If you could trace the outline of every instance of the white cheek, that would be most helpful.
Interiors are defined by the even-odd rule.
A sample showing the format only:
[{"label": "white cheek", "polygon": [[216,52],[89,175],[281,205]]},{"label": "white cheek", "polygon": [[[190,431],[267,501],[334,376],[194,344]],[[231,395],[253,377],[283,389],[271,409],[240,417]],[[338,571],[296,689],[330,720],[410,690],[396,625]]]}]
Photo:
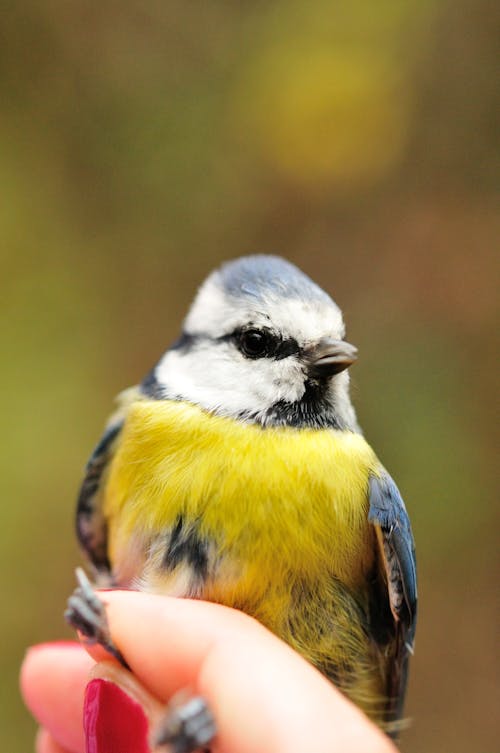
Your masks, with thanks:
[{"label": "white cheek", "polygon": [[241,357],[235,352],[219,347],[208,346],[189,353],[184,353],[175,351],[167,352],[157,367],[156,376],[160,383],[166,386],[167,394],[173,397],[180,397],[200,405],[208,410],[213,410],[229,415],[244,412],[260,412],[266,410],[279,400],[293,402],[300,399],[304,393],[304,375],[301,367],[292,357],[278,361],[266,358],[251,360]]},{"label": "white cheek", "polygon": [[362,432],[357,422],[355,411],[349,396],[349,383],[350,381],[349,372],[346,370],[337,375],[331,383],[331,393],[336,409],[337,414],[343,417],[347,424],[356,431]]},{"label": "white cheek", "polygon": [[287,402],[294,402],[301,399],[305,391],[305,384],[306,376],[302,367],[294,357],[290,357],[277,361],[271,361],[270,364],[271,375],[274,397],[273,403],[279,400],[283,400]]},{"label": "white cheek", "polygon": [[290,357],[279,361],[266,358],[252,360],[244,359],[243,367],[245,374],[241,368],[235,369],[235,378],[241,380],[240,385],[245,387],[245,395],[241,395],[242,399],[246,399],[246,410],[266,410],[279,401],[293,402],[299,400],[304,393],[305,389],[304,383],[305,379],[302,369],[294,359]]}]

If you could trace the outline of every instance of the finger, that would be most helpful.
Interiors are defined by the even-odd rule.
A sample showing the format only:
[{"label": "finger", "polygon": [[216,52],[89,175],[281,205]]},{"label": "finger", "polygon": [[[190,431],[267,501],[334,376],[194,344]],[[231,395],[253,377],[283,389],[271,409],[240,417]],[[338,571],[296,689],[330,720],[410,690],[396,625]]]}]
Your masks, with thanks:
[{"label": "finger", "polygon": [[40,728],[37,734],[35,746],[36,753],[68,753],[68,750],[61,747],[54,739],[46,729]]},{"label": "finger", "polygon": [[[207,699],[218,725],[217,751],[234,753],[276,752],[285,750],[289,753],[315,748],[316,753],[342,751],[392,753],[395,749],[364,715],[311,666],[254,620],[239,612],[215,604],[129,592],[106,592],[105,597],[112,637],[141,683],[158,699],[167,700],[180,688],[190,687]],[[90,649],[94,657],[103,653]]]},{"label": "finger", "polygon": [[391,743],[365,716],[318,672],[288,647],[263,630],[261,635],[246,640],[240,635],[213,646],[200,671],[198,686],[200,694],[206,697],[221,730],[222,750],[249,753],[256,751],[298,753],[308,749],[319,753],[378,753],[396,753]]},{"label": "finger", "polygon": [[[238,632],[243,625],[247,631],[262,630],[261,626],[243,613],[217,604],[185,599],[179,599],[131,591],[106,591],[99,595],[107,606],[107,614],[114,642],[127,661],[132,671],[158,698],[167,699],[180,689],[191,685],[198,674],[200,666],[214,643]],[[83,646],[96,661],[109,661],[110,655],[98,644],[86,644],[84,639]]]},{"label": "finger", "polygon": [[90,670],[94,662],[79,644],[70,642],[65,643],[41,644],[28,650],[22,666],[20,679],[21,691],[26,704],[37,720],[46,728],[61,747],[71,753],[84,753],[84,741],[82,721],[82,711],[84,694]]}]

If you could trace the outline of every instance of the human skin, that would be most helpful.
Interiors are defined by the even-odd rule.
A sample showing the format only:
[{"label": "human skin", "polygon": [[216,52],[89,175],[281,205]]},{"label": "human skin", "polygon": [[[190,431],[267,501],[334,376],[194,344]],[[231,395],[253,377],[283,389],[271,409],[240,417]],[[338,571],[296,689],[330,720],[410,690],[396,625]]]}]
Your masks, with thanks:
[{"label": "human skin", "polygon": [[36,743],[36,753],[85,753],[82,718],[85,689],[90,679],[102,678],[116,684],[142,706],[153,728],[165,711],[165,704],[182,688],[205,698],[217,722],[217,736],[211,748],[214,753],[303,753],[308,750],[320,753],[396,753],[395,747],[362,713],[307,662],[253,619],[242,613],[216,604],[133,592],[108,591],[100,593],[107,606],[107,613],[113,640],[129,664],[131,672],[124,670],[99,646],[84,646],[70,642],[38,645],[28,650],[21,671],[21,688],[26,704],[41,726]]}]

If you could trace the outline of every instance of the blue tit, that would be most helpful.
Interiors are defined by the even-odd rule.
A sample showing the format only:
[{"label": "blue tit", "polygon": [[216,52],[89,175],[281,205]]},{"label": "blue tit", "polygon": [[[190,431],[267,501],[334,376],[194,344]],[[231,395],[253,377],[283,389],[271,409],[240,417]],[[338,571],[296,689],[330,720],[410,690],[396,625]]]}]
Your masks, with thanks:
[{"label": "blue tit", "polygon": [[88,464],[77,507],[78,538],[98,574],[113,586],[217,602],[249,613],[304,656],[386,731],[395,732],[402,714],[409,655],[413,652],[417,596],[414,544],[408,515],[398,489],[361,433],[349,393],[349,366],[356,360],[356,348],[346,342],[342,312],[330,296],[292,264],[275,256],[256,255],[230,261],[212,273],[198,291],[177,341],[166,351],[139,386],[126,390]]}]

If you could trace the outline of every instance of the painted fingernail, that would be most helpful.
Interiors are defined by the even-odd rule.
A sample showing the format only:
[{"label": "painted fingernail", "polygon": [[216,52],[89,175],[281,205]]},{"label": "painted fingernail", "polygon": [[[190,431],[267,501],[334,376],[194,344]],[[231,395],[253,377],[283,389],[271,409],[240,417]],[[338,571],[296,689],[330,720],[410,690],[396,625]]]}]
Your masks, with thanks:
[{"label": "painted fingernail", "polygon": [[94,679],[87,685],[84,703],[84,728],[86,744],[86,753],[150,753],[148,742],[148,722],[142,707],[116,684],[107,680],[99,679]]}]

